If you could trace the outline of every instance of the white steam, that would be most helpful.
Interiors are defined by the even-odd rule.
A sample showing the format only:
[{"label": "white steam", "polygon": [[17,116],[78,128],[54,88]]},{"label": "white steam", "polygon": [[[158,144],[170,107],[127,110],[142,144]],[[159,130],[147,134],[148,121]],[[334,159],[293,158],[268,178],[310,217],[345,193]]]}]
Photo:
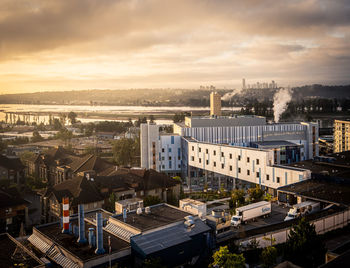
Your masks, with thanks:
[{"label": "white steam", "polygon": [[275,123],[278,123],[282,114],[287,108],[288,103],[291,101],[292,97],[292,90],[289,88],[281,88],[281,89],[277,91],[274,95],[273,100],[274,119]]},{"label": "white steam", "polygon": [[221,99],[224,101],[228,101],[232,99],[235,95],[239,95],[241,93],[242,89],[234,89],[233,91],[225,94]]}]

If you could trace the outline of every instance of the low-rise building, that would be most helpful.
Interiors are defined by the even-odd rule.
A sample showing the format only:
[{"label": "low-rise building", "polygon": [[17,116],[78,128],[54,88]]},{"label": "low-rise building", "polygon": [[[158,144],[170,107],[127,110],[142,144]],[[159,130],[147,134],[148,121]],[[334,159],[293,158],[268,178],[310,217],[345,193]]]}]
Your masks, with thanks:
[{"label": "low-rise building", "polygon": [[23,183],[24,173],[25,166],[22,164],[19,158],[11,158],[1,155],[0,156],[0,180],[8,180],[15,183]]}]

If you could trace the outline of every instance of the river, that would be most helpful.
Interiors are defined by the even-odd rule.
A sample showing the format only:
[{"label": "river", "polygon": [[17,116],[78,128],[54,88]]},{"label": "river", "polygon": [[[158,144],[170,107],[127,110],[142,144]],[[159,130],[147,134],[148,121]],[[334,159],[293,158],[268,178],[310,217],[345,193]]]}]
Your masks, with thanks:
[{"label": "river", "polygon": [[[19,104],[0,104],[0,121],[15,122],[19,119],[22,121],[48,124],[51,114],[52,118],[59,117],[59,114],[67,114],[72,111],[78,114],[78,118],[77,119],[84,123],[99,121],[126,121],[129,117],[134,119],[140,116],[146,116],[151,114],[158,118],[154,121],[159,124],[169,124],[173,122],[170,118],[172,114],[182,112],[209,113],[209,107],[169,106],[101,106],[79,105],[41,105]],[[241,109],[241,107],[225,107],[221,110],[228,111],[237,111]]]}]

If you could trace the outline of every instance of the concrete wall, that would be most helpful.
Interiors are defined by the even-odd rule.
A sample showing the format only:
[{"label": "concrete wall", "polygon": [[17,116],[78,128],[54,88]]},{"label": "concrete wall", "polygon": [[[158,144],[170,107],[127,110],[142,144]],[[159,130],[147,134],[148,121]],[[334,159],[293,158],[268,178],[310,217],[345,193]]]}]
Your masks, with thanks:
[{"label": "concrete wall", "polygon": [[158,147],[159,133],[159,126],[155,124],[141,124],[140,129],[140,135],[141,157],[141,166],[142,168],[151,169],[157,169],[157,163],[158,151],[159,145]]},{"label": "concrete wall", "polygon": [[251,126],[266,125],[266,119],[265,117],[255,116],[239,116],[233,117],[219,116],[217,117],[185,117],[185,125],[188,127],[217,127],[240,126]]},{"label": "concrete wall", "polygon": [[[349,224],[350,220],[350,209],[345,210],[345,211],[330,215],[321,218],[316,220],[310,221],[313,225],[314,223],[317,234],[323,234],[330,231],[345,227]],[[263,248],[271,245],[271,241],[274,241],[274,244],[286,243],[291,227],[277,230],[263,234],[258,235],[247,238],[241,239],[236,241],[237,244],[245,246],[249,244],[255,238],[259,243],[259,247]]]}]

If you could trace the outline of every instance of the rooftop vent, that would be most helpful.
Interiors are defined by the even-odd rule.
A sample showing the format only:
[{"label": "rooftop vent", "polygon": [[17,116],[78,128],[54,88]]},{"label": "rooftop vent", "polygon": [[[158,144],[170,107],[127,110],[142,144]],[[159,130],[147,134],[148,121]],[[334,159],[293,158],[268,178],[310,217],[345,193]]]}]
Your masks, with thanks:
[{"label": "rooftop vent", "polygon": [[148,205],[145,209],[145,213],[148,214],[152,213],[151,212],[151,209]]}]

